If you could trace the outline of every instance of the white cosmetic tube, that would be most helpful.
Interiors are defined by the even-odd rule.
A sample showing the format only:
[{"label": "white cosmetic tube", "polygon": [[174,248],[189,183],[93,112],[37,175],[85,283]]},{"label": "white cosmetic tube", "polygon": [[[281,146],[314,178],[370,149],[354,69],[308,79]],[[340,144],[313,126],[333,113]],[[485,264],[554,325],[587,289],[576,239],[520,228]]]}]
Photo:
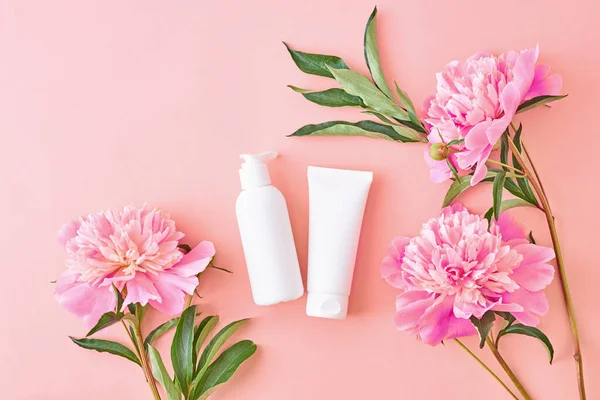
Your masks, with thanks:
[{"label": "white cosmetic tube", "polygon": [[307,175],[309,187],[309,239],[307,316],[335,319],[344,319],[347,314],[348,302],[354,270],[359,239],[363,216],[368,194],[373,177],[373,172],[325,168],[309,166]]}]

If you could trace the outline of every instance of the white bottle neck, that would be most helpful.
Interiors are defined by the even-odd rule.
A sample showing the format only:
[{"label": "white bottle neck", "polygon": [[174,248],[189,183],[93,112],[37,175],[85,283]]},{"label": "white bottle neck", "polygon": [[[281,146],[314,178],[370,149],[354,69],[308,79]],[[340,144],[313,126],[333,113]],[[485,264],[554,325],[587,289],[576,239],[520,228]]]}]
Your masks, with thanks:
[{"label": "white bottle neck", "polygon": [[263,164],[257,164],[253,165],[243,165],[239,172],[242,190],[258,187],[267,186],[271,184],[271,180],[267,166]]}]

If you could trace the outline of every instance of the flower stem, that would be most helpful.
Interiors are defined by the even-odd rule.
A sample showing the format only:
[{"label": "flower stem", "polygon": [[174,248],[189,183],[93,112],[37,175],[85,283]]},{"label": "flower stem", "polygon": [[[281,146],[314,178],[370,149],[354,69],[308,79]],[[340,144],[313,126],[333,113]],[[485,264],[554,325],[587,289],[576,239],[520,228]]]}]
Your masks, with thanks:
[{"label": "flower stem", "polygon": [[525,400],[532,400],[531,396],[528,393],[506,362],[500,354],[497,348],[491,339],[487,336],[486,342],[490,348],[494,356],[497,360],[506,373],[522,395]]},{"label": "flower stem", "polygon": [[[579,335],[575,317],[573,304],[567,279],[566,271],[557,231],[554,217],[552,213],[548,198],[536,169],[526,148],[522,145],[525,154],[527,158],[528,164],[523,158],[510,137],[508,138],[509,145],[513,154],[522,166],[542,204],[550,233],[555,253],[560,282],[570,324],[573,340],[574,352],[573,357],[576,362],[577,368],[579,396],[581,400],[586,400],[586,395],[584,381],[583,366]],[[527,164],[531,165],[531,170],[529,169]]]},{"label": "flower stem", "polygon": [[487,162],[488,162],[502,166],[514,171],[520,174],[520,175],[524,175],[524,172],[519,169],[516,168],[507,164],[494,160],[488,159]]},{"label": "flower stem", "polygon": [[[127,328],[126,324],[123,321],[123,325],[133,343],[140,360],[142,368],[144,372],[145,377],[152,392],[154,400],[162,400],[160,395],[150,367],[148,363],[148,360],[144,345],[144,341],[142,336],[140,322],[137,320],[130,323],[133,325],[133,338],[132,336]],[[136,303],[136,310],[138,306]]]},{"label": "flower stem", "polygon": [[458,339],[454,339],[459,345],[461,347],[473,358],[489,373],[497,380],[500,384],[513,398],[513,399],[518,400],[518,398],[510,389],[492,370],[480,359],[465,345]]}]

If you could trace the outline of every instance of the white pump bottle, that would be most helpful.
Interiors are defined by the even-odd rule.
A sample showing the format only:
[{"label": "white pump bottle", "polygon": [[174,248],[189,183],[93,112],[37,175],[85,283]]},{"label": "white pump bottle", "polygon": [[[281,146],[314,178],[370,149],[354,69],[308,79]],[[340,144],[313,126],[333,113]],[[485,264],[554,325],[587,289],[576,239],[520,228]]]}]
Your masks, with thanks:
[{"label": "white pump bottle", "polygon": [[236,212],[254,301],[257,305],[266,306],[297,299],[303,295],[304,290],[286,202],[281,192],[272,185],[267,167],[262,161],[276,158],[278,154],[273,151],[259,154],[246,154],[239,156],[245,161],[239,171],[242,189],[236,203]]}]

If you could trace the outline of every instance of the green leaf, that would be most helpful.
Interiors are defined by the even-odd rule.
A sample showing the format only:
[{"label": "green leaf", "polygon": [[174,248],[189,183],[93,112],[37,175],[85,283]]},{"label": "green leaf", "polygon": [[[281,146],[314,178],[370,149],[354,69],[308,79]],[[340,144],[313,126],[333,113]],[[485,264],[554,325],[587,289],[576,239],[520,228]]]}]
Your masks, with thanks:
[{"label": "green leaf", "polygon": [[354,123],[343,121],[331,121],[313,125],[307,125],[299,129],[289,136],[362,136],[372,138],[391,140],[405,142],[415,142],[416,140],[399,134],[393,127],[372,121],[366,120]]},{"label": "green leaf", "polygon": [[136,315],[136,308],[135,304],[131,303],[127,305],[127,307],[130,313],[134,315]]},{"label": "green leaf", "polygon": [[99,339],[94,339],[84,338],[78,339],[71,337],[70,338],[74,343],[83,348],[100,352],[105,352],[119,356],[127,359],[141,366],[140,360],[138,358],[130,349],[123,345],[119,343],[111,341]]},{"label": "green leaf", "polygon": [[163,387],[167,395],[168,400],[181,400],[182,394],[181,392],[169,375],[166,369],[161,356],[159,352],[152,346],[148,346],[148,353],[152,368],[152,374],[156,379]]},{"label": "green leaf", "polygon": [[503,190],[506,177],[506,171],[501,171],[497,173],[493,183],[493,214],[496,220],[500,214],[500,209],[502,201]]},{"label": "green leaf", "polygon": [[[517,178],[517,183],[523,195],[522,197],[526,200],[535,205],[539,205],[538,204],[537,200],[530,186],[529,182],[527,178]],[[522,149],[521,142],[522,124],[520,124],[514,136],[513,141],[515,146],[520,153]],[[523,170],[523,168],[513,153],[512,159],[514,166],[518,169]]]},{"label": "green leaf", "polygon": [[233,273],[232,271],[222,267],[217,267],[219,266],[211,265],[213,266],[209,266],[214,269],[216,269],[230,274],[234,274]]},{"label": "green leaf", "polygon": [[552,345],[550,341],[546,335],[542,331],[537,328],[520,324],[515,324],[507,327],[501,330],[498,335],[498,339],[503,336],[510,334],[519,334],[528,336],[533,337],[537,339],[543,344],[546,349],[548,353],[550,364],[552,364],[554,354],[554,350]]},{"label": "green leaf", "polygon": [[486,338],[490,331],[495,320],[495,316],[493,311],[488,311],[483,314],[483,316],[479,319],[473,316],[470,317],[470,320],[478,331],[480,338],[480,342],[479,347],[482,348],[484,347]]},{"label": "green leaf", "polygon": [[167,321],[160,325],[148,334],[148,335],[144,341],[144,345],[146,348],[150,345],[157,339],[163,335],[178,324],[180,317],[176,317]]},{"label": "green leaf", "polygon": [[125,314],[121,313],[116,313],[111,311],[106,313],[101,316],[97,323],[85,336],[88,337],[99,331],[108,327],[122,320]]},{"label": "green leaf", "polygon": [[417,117],[414,105],[407,94],[403,91],[400,88],[396,82],[394,82],[396,91],[401,101],[406,108],[410,121],[417,127],[419,132],[427,134],[427,132],[422,123],[420,119]]},{"label": "green leaf", "polygon": [[190,245],[186,244],[179,244],[177,247],[181,250],[186,254],[189,253],[192,249]]},{"label": "green leaf", "polygon": [[194,368],[193,359],[194,321],[196,314],[196,306],[192,305],[183,311],[178,322],[171,349],[171,359],[175,375],[183,393],[187,393],[189,385],[192,380]]},{"label": "green leaf", "polygon": [[554,96],[550,95],[545,95],[543,96],[538,96],[526,101],[519,105],[516,113],[519,113],[527,111],[545,104],[565,98],[568,95],[558,95]]},{"label": "green leaf", "polygon": [[533,236],[532,231],[530,231],[528,236],[529,238],[529,240],[532,244],[536,244],[536,242]]},{"label": "green leaf", "polygon": [[392,93],[386,81],[380,65],[379,56],[376,38],[376,21],[377,7],[375,7],[367,22],[364,34],[364,54],[367,66],[374,81],[377,86],[387,97],[391,99],[393,98]]},{"label": "green leaf", "polygon": [[408,114],[391,99],[381,92],[373,82],[363,75],[353,71],[345,69],[337,69],[328,67],[334,77],[345,91],[351,95],[359,96],[367,106],[389,117],[393,117],[402,120],[409,120]]},{"label": "green leaf", "polygon": [[[500,205],[500,211],[499,209],[500,214],[510,209],[520,207],[534,207],[534,205],[522,199],[518,198],[516,199],[511,199],[503,200]],[[490,221],[493,214],[493,206],[485,213],[485,218]]]},{"label": "green leaf", "polygon": [[116,311],[121,313],[121,309],[123,305],[124,299],[121,293],[113,283],[112,285],[112,289],[115,295],[117,303],[116,307]]},{"label": "green leaf", "polygon": [[516,319],[513,315],[508,312],[506,312],[494,311],[495,314],[503,318],[509,325],[513,323]]},{"label": "green leaf", "polygon": [[328,66],[338,69],[348,69],[348,67],[344,61],[340,58],[335,56],[301,52],[294,50],[284,42],[284,44],[289,52],[293,60],[300,70],[308,74],[309,74],[333,78],[332,74],[327,67]]},{"label": "green leaf", "polygon": [[339,88],[334,88],[323,91],[312,91],[300,88],[290,85],[287,86],[296,92],[300,93],[308,100],[321,106],[334,107],[354,106],[359,107],[365,107],[364,103],[360,97],[351,95],[344,90]]},{"label": "green leaf", "polygon": [[[442,207],[445,207],[452,203],[455,198],[471,186],[470,183],[471,175],[465,175],[454,181],[449,188],[447,192],[443,202]],[[484,181],[488,181],[496,175],[496,172],[489,170]]]},{"label": "green leaf", "polygon": [[192,391],[191,399],[195,400],[208,397],[200,397],[204,394],[229,380],[241,364],[255,353],[257,347],[251,340],[244,340],[236,343],[222,353],[206,370],[206,371],[196,383],[195,381]]},{"label": "green leaf", "polygon": [[228,339],[245,323],[250,319],[243,319],[241,320],[235,321],[229,324],[220,330],[213,338],[209,343],[202,353],[200,358],[198,368],[202,369],[209,364],[219,350]]},{"label": "green leaf", "polygon": [[194,338],[194,355],[193,360],[195,366],[196,364],[196,359],[205,340],[213,328],[215,327],[219,320],[219,316],[208,316],[202,320],[195,329]]}]

